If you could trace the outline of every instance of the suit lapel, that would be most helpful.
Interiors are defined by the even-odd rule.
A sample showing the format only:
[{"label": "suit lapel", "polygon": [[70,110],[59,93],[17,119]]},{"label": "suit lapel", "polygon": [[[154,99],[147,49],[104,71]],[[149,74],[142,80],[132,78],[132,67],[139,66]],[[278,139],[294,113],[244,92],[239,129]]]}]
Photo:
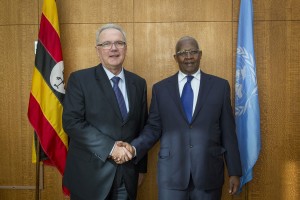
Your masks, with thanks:
[{"label": "suit lapel", "polygon": [[181,102],[179,90],[178,81],[178,71],[176,74],[171,77],[170,78],[168,84],[168,90],[172,98],[171,98],[175,103],[176,105],[179,109],[181,113],[187,122],[188,122],[188,120],[186,116]]},{"label": "suit lapel", "polygon": [[201,75],[199,91],[198,95],[197,102],[194,113],[192,119],[192,123],[197,116],[203,106],[205,102],[211,87],[211,84],[209,84],[210,78],[209,76],[201,71]]},{"label": "suit lapel", "polygon": [[125,124],[134,112],[135,106],[134,107],[136,100],[136,87],[134,82],[132,78],[128,72],[124,69],[125,80],[126,84],[126,88],[128,97],[129,111],[128,116],[125,122],[124,122]]},{"label": "suit lapel", "polygon": [[117,100],[115,96],[115,94],[112,88],[112,86],[104,70],[102,65],[100,63],[96,69],[96,79],[98,80],[100,88],[101,88],[104,95],[107,100],[112,106],[113,109],[120,120],[122,121],[122,116],[120,112]]}]

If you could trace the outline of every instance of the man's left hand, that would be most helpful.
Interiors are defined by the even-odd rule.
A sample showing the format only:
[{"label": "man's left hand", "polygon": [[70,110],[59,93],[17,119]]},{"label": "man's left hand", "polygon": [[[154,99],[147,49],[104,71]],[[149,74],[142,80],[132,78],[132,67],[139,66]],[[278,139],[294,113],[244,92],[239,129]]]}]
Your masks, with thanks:
[{"label": "man's left hand", "polygon": [[229,179],[229,194],[233,195],[236,194],[240,186],[240,177],[238,176],[230,176]]}]

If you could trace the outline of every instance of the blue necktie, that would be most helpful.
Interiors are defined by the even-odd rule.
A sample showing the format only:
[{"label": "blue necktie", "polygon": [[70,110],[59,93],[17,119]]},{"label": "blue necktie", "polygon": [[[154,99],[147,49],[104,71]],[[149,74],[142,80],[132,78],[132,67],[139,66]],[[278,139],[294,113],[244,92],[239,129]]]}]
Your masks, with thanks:
[{"label": "blue necktie", "polygon": [[184,86],[181,97],[181,101],[186,115],[189,122],[190,123],[192,119],[193,104],[193,100],[194,96],[193,91],[191,86],[191,82],[194,77],[189,75],[187,77],[186,75],[187,81]]},{"label": "blue necktie", "polygon": [[113,82],[113,89],[115,93],[119,106],[119,110],[120,109],[123,120],[124,121],[126,120],[127,116],[127,111],[125,101],[122,93],[118,85],[120,78],[115,76],[111,79]]}]

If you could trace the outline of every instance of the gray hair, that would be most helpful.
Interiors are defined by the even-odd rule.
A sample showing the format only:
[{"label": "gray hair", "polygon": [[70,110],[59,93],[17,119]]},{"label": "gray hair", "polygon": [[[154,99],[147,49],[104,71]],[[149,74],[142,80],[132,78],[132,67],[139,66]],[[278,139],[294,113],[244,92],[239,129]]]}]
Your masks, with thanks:
[{"label": "gray hair", "polygon": [[181,47],[181,43],[186,40],[192,40],[198,49],[201,51],[201,48],[197,41],[194,37],[188,36],[184,36],[180,38],[177,43],[175,49],[175,53],[178,52],[180,47]]},{"label": "gray hair", "polygon": [[120,31],[123,36],[123,39],[125,43],[126,41],[126,34],[122,27],[116,24],[109,23],[111,24],[106,24],[99,28],[96,32],[96,45],[100,43],[99,38],[100,35],[104,30],[109,29],[115,29],[119,31]]}]

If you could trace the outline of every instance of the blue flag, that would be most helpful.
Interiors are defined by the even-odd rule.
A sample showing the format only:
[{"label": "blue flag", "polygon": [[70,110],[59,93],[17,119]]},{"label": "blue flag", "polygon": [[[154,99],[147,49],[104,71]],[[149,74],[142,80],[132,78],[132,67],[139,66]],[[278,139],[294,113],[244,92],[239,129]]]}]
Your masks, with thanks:
[{"label": "blue flag", "polygon": [[243,185],[252,180],[253,176],[253,168],[258,158],[261,147],[260,132],[260,115],[257,84],[256,69],[253,36],[253,15],[252,0],[241,0],[240,8],[238,32],[237,52],[236,63],[236,72],[235,95],[235,117],[237,134],[242,165],[242,170],[243,174],[241,181],[240,192],[243,186]]}]

